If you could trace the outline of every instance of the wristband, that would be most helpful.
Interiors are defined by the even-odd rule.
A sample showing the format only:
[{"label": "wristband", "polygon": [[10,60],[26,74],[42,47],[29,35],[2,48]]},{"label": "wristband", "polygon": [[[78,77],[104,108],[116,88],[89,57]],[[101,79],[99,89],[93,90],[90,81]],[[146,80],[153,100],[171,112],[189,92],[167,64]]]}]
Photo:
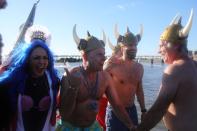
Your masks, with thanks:
[{"label": "wristband", "polygon": [[145,108],[140,111],[143,113],[147,112],[147,111]]}]

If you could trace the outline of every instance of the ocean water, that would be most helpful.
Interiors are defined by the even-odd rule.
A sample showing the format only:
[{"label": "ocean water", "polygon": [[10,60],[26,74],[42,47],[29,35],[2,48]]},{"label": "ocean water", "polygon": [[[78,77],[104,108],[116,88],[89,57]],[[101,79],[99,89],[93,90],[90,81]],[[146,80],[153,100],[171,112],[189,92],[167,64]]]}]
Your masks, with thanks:
[{"label": "ocean water", "polygon": [[[148,110],[154,102],[157,96],[159,89],[161,81],[163,70],[165,69],[166,65],[163,65],[159,63],[156,63],[152,65],[149,63],[142,63],[144,68],[143,85],[144,93],[145,97],[145,101],[146,107]],[[72,67],[78,66],[82,63],[78,62],[75,62],[77,63],[66,63],[66,65],[60,64],[56,64],[56,66],[58,70],[60,73],[59,75],[61,76],[63,74],[64,70],[65,67],[69,69],[74,68]],[[156,125],[151,131],[164,131],[167,129],[164,126],[163,122],[162,121]],[[136,106],[138,110],[138,116],[140,119],[141,111],[139,105],[136,100]]]},{"label": "ocean water", "polygon": [[[152,65],[149,63],[142,63],[144,68],[143,85],[145,100],[145,104],[147,109],[149,109],[156,99],[158,94],[161,82],[163,72],[166,67],[166,65],[158,63]],[[164,125],[162,121],[156,125],[151,131],[165,131],[167,130]],[[140,110],[139,105],[136,101],[136,106],[138,110],[138,116],[140,119]]]}]

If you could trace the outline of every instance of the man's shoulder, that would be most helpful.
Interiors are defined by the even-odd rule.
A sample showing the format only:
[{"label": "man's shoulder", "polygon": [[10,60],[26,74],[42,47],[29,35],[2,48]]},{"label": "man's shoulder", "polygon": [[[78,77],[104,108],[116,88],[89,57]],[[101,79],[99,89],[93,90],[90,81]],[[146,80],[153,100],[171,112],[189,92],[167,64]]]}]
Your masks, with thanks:
[{"label": "man's shoulder", "polygon": [[144,70],[143,65],[135,61],[131,61],[131,63],[129,64],[124,65],[129,68],[128,69],[133,71],[137,73],[141,73],[140,74],[144,72]]},{"label": "man's shoulder", "polygon": [[111,77],[109,72],[105,71],[100,71],[99,73],[100,77],[99,75],[100,80],[99,78],[100,84],[104,87],[108,87],[108,85],[110,85],[112,81],[112,77]]},{"label": "man's shoulder", "polygon": [[100,76],[101,75],[103,77],[108,77],[109,75],[109,73],[107,71],[103,70],[98,72]]},{"label": "man's shoulder", "polygon": [[141,63],[134,61],[133,61],[135,66],[139,68],[143,69],[143,65]]},{"label": "man's shoulder", "polygon": [[70,70],[66,68],[64,69],[65,71],[63,75],[63,76],[67,76],[68,71],[70,74],[71,75],[72,75],[79,72],[80,71],[80,67],[75,67],[71,69]]},{"label": "man's shoulder", "polygon": [[104,70],[102,71],[97,72],[99,73],[100,78],[102,78],[102,81],[105,82],[109,80],[110,78],[111,80],[110,73],[107,71]]},{"label": "man's shoulder", "polygon": [[181,72],[181,70],[183,70],[186,66],[187,68],[186,63],[188,62],[182,61],[177,61],[179,62],[175,62],[173,63],[168,65],[164,71],[164,73],[167,73],[172,74]]},{"label": "man's shoulder", "polygon": [[104,63],[103,68],[105,70],[110,70],[114,67],[120,64],[121,62],[121,60],[117,58],[113,57],[108,58]]}]

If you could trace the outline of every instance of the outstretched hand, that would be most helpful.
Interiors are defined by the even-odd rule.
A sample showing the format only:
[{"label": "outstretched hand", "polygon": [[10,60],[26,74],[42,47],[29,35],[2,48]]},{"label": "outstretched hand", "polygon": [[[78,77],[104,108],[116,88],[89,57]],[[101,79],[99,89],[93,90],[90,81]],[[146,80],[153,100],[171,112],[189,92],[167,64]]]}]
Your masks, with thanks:
[{"label": "outstretched hand", "polygon": [[67,69],[65,69],[67,78],[68,80],[68,82],[71,87],[71,88],[75,88],[80,87],[81,81],[81,79],[80,72],[75,72],[71,74]]}]

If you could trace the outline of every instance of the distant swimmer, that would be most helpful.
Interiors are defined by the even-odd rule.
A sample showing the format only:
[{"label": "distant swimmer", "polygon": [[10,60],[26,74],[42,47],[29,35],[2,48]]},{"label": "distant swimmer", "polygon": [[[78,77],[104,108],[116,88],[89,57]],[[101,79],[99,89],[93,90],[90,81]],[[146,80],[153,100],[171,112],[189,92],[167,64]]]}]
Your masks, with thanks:
[{"label": "distant swimmer", "polygon": [[155,64],[154,63],[154,59],[152,57],[151,59],[151,65]]}]

